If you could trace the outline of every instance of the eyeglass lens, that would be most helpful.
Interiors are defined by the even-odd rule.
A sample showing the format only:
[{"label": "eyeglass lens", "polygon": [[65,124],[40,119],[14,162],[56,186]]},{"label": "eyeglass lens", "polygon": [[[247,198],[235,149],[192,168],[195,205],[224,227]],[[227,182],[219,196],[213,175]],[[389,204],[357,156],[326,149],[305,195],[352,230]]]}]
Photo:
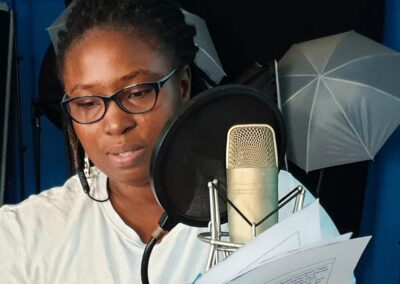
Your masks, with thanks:
[{"label": "eyeglass lens", "polygon": [[109,97],[93,96],[85,96],[70,100],[68,103],[68,110],[72,118],[78,122],[83,123],[91,123],[101,119],[104,115],[107,109],[108,104],[110,100],[114,100],[124,111],[131,113],[141,113],[146,112],[152,109],[156,103],[157,95],[155,88],[149,84],[143,84],[126,88]]}]

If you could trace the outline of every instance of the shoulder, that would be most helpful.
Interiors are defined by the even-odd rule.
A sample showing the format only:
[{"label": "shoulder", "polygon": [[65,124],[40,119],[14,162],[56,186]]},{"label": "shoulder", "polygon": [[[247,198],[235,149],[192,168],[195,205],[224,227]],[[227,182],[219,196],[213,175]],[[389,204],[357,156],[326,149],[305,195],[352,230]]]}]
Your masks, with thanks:
[{"label": "shoulder", "polygon": [[[58,186],[44,191],[37,195],[33,195],[24,201],[15,205],[5,205],[0,208],[0,248],[8,243],[14,245],[19,242],[23,243],[25,250],[40,243],[46,245],[51,243],[68,233],[68,231],[78,227],[83,218],[90,218],[90,214],[82,214],[89,210],[97,210],[95,204],[86,195],[83,191],[81,185],[76,175],[68,179],[62,186]],[[92,181],[91,185],[97,185],[95,191],[100,187],[98,181],[99,177],[97,175]]]},{"label": "shoulder", "polygon": [[[49,219],[61,214],[69,214],[79,205],[85,203],[90,203],[85,193],[83,192],[81,184],[77,175],[74,175],[67,180],[62,186],[57,186],[46,190],[38,194],[32,195],[21,203],[14,205],[5,205],[0,208],[0,216],[11,215],[20,216],[20,222],[24,219],[30,219],[39,218],[42,214],[45,218]],[[96,192],[100,190],[101,184],[100,180],[105,176],[96,168],[94,177],[89,183],[92,191]]]},{"label": "shoulder", "polygon": [[[83,191],[78,177],[75,175],[71,177],[61,186],[54,187],[36,195],[32,195],[21,203],[14,205],[5,205],[0,208],[0,238],[4,235],[6,230],[10,229],[17,234],[21,231],[25,241],[29,238],[29,234],[35,234],[42,235],[44,231],[51,233],[61,229],[69,223],[78,221],[82,211],[90,207],[92,203]],[[95,192],[98,187],[98,174],[91,182],[91,186],[96,185]]]},{"label": "shoulder", "polygon": [[[59,256],[66,253],[77,253],[74,249],[81,240],[82,235],[89,235],[81,232],[84,230],[88,231],[93,230],[93,218],[100,216],[101,212],[97,203],[88,198],[83,191],[77,176],[72,176],[63,185],[49,189],[37,195],[33,195],[21,203],[14,205],[4,205],[0,210],[0,259],[8,259],[7,263],[0,265],[0,278],[8,283],[32,283],[36,281],[24,281],[20,279],[29,279],[40,270],[46,271],[49,267],[57,270]],[[89,182],[93,191],[102,190],[103,184],[99,182],[101,175],[97,175]]]},{"label": "shoulder", "polygon": [[64,185],[55,187],[44,191],[39,194],[31,195],[30,197],[18,204],[12,205],[5,205],[0,208],[0,217],[7,216],[19,216],[29,218],[39,215],[43,212],[47,212],[50,210],[58,211],[56,210],[67,210],[72,200],[79,198],[79,194],[80,186],[77,176],[73,176],[66,181]]},{"label": "shoulder", "polygon": [[78,183],[76,177],[71,177],[64,185],[47,190],[38,195],[33,195],[21,203],[14,205],[3,205],[0,209],[0,259],[7,259],[6,264],[0,266],[1,279],[6,280],[10,283],[16,283],[25,282],[25,273],[23,267],[27,260],[27,253],[36,246],[43,248],[45,244],[51,244],[50,235],[54,235],[54,232],[59,231],[65,217],[73,200],[77,198]]}]

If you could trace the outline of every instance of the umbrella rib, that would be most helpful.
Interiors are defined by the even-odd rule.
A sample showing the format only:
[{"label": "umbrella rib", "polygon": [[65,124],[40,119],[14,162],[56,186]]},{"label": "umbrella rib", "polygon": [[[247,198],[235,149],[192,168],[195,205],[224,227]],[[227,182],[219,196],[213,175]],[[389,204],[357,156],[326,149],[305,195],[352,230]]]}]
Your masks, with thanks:
[{"label": "umbrella rib", "polygon": [[[375,56],[379,55],[379,54],[376,54],[372,55],[368,55],[357,58],[346,62],[338,66],[337,66],[331,70],[323,74],[326,75],[339,69],[355,62],[366,59],[371,58]],[[390,54],[380,54],[381,55],[386,56],[393,55],[393,53],[388,53]]]},{"label": "umbrella rib", "polygon": [[284,75],[280,76],[281,78],[294,77],[314,77],[318,75],[315,74],[291,74],[287,75]]},{"label": "umbrella rib", "polygon": [[310,85],[316,80],[317,80],[318,77],[315,77],[314,79],[309,82],[309,83],[305,85],[292,95],[282,104],[282,108],[293,99],[298,95],[306,88]]},{"label": "umbrella rib", "polygon": [[205,49],[200,46],[196,44],[195,45],[207,56],[224,75],[226,75],[226,74],[222,68],[219,64]]},{"label": "umbrella rib", "polygon": [[343,79],[331,77],[324,76],[326,80],[327,79],[334,81],[342,82],[363,87],[372,89],[395,100],[400,102],[400,97],[395,96],[382,90],[367,84],[364,84],[359,82]]},{"label": "umbrella rib", "polygon": [[308,54],[303,53],[304,56],[312,67],[316,73],[316,74],[320,75],[321,74],[318,70],[316,66],[314,65],[312,60],[310,60],[310,58],[306,55]]},{"label": "umbrella rib", "polygon": [[[314,95],[311,107],[309,120],[308,122],[307,133],[306,152],[306,171],[308,171],[309,167],[309,151],[310,133],[312,118],[314,112],[314,108],[316,99],[318,92],[317,93],[320,84],[320,80],[318,79],[316,87],[314,93]],[[318,76],[316,79],[319,78]]]},{"label": "umbrella rib", "polygon": [[327,85],[324,81],[325,88],[326,87],[334,101],[337,106],[340,110],[344,117],[357,137],[360,143],[364,148],[371,160],[372,159],[374,158],[369,151],[367,147],[364,143],[360,136],[351,122],[347,116],[344,110],[339,102],[335,97],[333,94],[332,90],[329,88],[328,83]]},{"label": "umbrella rib", "polygon": [[[331,58],[333,53],[334,53],[335,48],[332,48],[330,53],[324,64],[324,65],[322,69],[322,73],[324,73],[327,65]],[[338,43],[336,46],[337,48]]]}]

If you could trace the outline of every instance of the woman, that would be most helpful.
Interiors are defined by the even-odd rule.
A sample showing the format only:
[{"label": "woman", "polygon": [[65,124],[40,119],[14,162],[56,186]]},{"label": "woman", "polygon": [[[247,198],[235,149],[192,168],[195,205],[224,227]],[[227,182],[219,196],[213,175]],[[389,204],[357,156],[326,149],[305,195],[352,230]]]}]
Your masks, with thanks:
[{"label": "woman", "polygon": [[[0,283],[52,283],[140,283],[140,269],[143,250],[163,211],[156,201],[150,189],[149,163],[153,148],[163,126],[179,107],[188,102],[191,94],[198,92],[200,84],[194,84],[197,72],[192,63],[197,50],[193,42],[194,28],[186,25],[179,7],[166,0],[78,0],[68,19],[66,31],[61,33],[58,58],[59,75],[66,93],[62,101],[78,174],[69,179],[62,187],[53,188],[14,206],[3,206],[0,210]],[[154,248],[149,265],[149,283],[190,283],[206,268],[209,246],[198,240],[197,236],[201,229],[178,224]],[[285,180],[280,177],[280,196],[294,187],[289,184],[282,185]],[[83,156],[91,160],[95,167],[83,169]],[[324,234],[335,235],[336,231]]]},{"label": "woman", "polygon": [[[66,112],[71,142],[78,170],[82,167],[81,147],[95,166],[83,181],[87,180],[89,187],[85,189],[86,195],[77,176],[70,178],[63,186],[49,190],[18,205],[2,207],[0,217],[0,258],[0,281],[6,283],[140,283],[140,264],[143,250],[163,211],[155,199],[150,188],[149,166],[152,150],[165,123],[177,109],[189,100],[192,86],[193,62],[197,49],[193,42],[194,28],[185,24],[183,16],[178,6],[168,1],[113,0],[91,1],[78,1],[69,17],[65,32],[60,33],[60,39],[58,59],[59,75],[66,93],[61,104]],[[196,239],[200,229],[178,225],[154,248],[149,267],[149,283],[190,283],[205,269],[208,247]]]}]

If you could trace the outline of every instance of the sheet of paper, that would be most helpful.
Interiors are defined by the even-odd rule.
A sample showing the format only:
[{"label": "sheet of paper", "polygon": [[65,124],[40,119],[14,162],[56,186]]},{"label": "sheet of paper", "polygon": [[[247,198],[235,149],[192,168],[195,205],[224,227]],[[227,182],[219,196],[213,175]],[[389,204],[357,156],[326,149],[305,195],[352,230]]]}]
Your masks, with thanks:
[{"label": "sheet of paper", "polygon": [[[236,284],[258,283],[279,284],[327,284],[348,283],[352,276],[353,271],[362,253],[371,237],[366,237],[348,240],[339,237],[338,241],[322,245],[316,244],[316,245],[293,252],[284,255],[271,261],[265,262],[256,268],[237,277],[229,283]],[[224,281],[225,282],[213,282],[216,283],[228,283]]]},{"label": "sheet of paper", "polygon": [[242,273],[250,269],[257,267],[258,264],[270,258],[320,241],[321,239],[319,211],[319,200],[315,201],[300,211],[295,213],[283,221],[275,225],[241,248],[217,265],[213,267],[196,282],[201,284],[206,283],[224,283],[235,278]]},{"label": "sheet of paper", "polygon": [[[326,239],[327,240],[322,240],[316,244],[317,246],[322,246],[326,244],[331,244],[331,243],[343,241],[351,239],[352,233],[348,233],[346,234],[340,235],[334,238]],[[267,262],[269,262],[277,258],[279,258],[286,254],[284,253],[281,254],[273,256],[253,264],[250,268],[249,266],[248,269],[242,271],[242,273],[246,273],[245,272],[255,268]],[[315,244],[310,245],[313,246],[315,245]],[[306,246],[309,247],[311,246]]]}]

